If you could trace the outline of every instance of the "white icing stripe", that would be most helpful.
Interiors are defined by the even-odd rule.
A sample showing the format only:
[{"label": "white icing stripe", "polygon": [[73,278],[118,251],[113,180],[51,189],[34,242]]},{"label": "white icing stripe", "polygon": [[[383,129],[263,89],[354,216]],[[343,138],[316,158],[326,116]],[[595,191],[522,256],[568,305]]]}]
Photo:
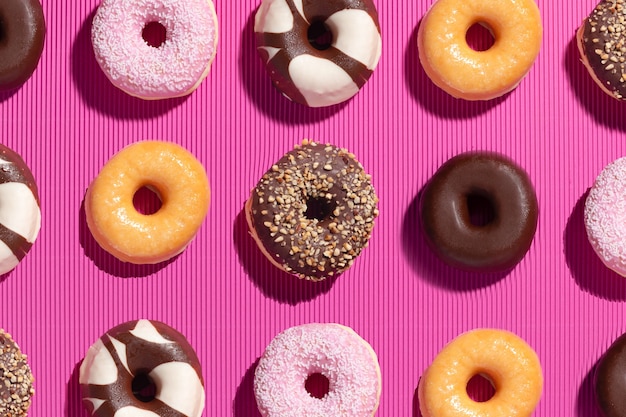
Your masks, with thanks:
[{"label": "white icing stripe", "polygon": [[10,164],[14,163],[8,160],[2,159],[0,156],[0,164]]},{"label": "white icing stripe", "polygon": [[159,365],[152,370],[149,375],[158,387],[156,398],[162,401],[172,408],[189,417],[200,417],[204,408],[205,394],[202,383],[196,372],[191,365],[181,362],[170,362]]},{"label": "white icing stripe", "polygon": [[333,34],[333,46],[349,56],[365,65],[368,69],[372,70],[377,66],[381,53],[382,44],[381,37],[374,21],[368,13],[362,10],[354,9],[346,9],[332,14],[325,22]]},{"label": "white icing stripe", "polygon": [[163,337],[152,324],[149,320],[142,319],[138,321],[134,329],[130,331],[131,334],[141,339],[146,340],[153,343],[164,344],[175,343],[171,341],[164,338]]},{"label": "white icing stripe", "polygon": [[114,417],[160,417],[159,415],[151,411],[146,410],[131,406],[127,406],[120,409],[114,414]]},{"label": "white icing stripe", "polygon": [[282,49],[280,48],[279,48],[268,46],[261,46],[257,48],[260,49],[262,49],[266,51],[268,55],[268,58],[266,62],[268,62],[272,59],[273,59],[276,54]]},{"label": "white icing stripe", "polygon": [[0,274],[3,274],[15,268],[19,262],[18,258],[17,258],[12,251],[4,242],[0,241]]},{"label": "white icing stripe", "polygon": [[264,0],[258,10],[255,16],[255,25],[254,30],[255,32],[278,33],[284,33],[290,31],[294,25],[294,19],[286,0]]},{"label": "white icing stripe", "polygon": [[40,209],[38,205],[35,197],[30,189],[26,184],[14,182],[0,184],[0,221],[4,226],[23,237],[30,242],[34,242],[39,232],[41,219]]},{"label": "white icing stripe", "polygon": [[95,398],[85,398],[83,399],[89,401],[92,403],[93,407],[93,411],[92,415],[95,414],[96,410],[106,401],[101,399]]},{"label": "white icing stripe", "polygon": [[309,55],[300,55],[292,60],[289,65],[289,74],[294,84],[299,90],[310,107],[318,107],[330,105],[344,101],[355,95],[360,90],[350,76],[341,68],[331,61]]},{"label": "white icing stripe", "polygon": [[115,363],[112,357],[104,345],[101,339],[99,339],[89,348],[80,368],[79,384],[108,385],[117,381],[118,375],[118,371]]},{"label": "white icing stripe", "polygon": [[303,10],[303,5],[302,0],[293,0],[293,2],[295,6],[299,13],[306,22],[309,23],[308,20],[307,20]]},{"label": "white icing stripe", "polygon": [[132,375],[132,373],[129,368],[128,363],[126,351],[126,345],[121,342],[110,336],[109,337],[114,347],[121,362],[128,372],[128,373]]}]

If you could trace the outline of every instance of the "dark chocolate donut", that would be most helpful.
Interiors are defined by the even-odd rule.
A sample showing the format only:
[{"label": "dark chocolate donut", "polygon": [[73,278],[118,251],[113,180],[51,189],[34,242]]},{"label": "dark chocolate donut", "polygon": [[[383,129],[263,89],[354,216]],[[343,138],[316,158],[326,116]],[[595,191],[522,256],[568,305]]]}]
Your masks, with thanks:
[{"label": "dark chocolate donut", "polygon": [[331,145],[323,145],[305,140],[302,144],[286,154],[267,171],[254,189],[246,205],[246,216],[252,234],[264,254],[278,267],[301,278],[318,281],[342,272],[351,266],[354,260],[367,245],[378,213],[378,200],[370,178],[353,154]]},{"label": "dark chocolate donut", "polygon": [[8,416],[15,417],[26,416],[31,404],[31,398],[34,394],[33,382],[34,380],[26,355],[22,353],[18,345],[10,335],[0,328],[0,416]]},{"label": "dark chocolate donut", "polygon": [[533,187],[525,172],[506,157],[492,153],[470,152],[458,155],[443,164],[424,188],[421,197],[421,223],[427,241],[435,253],[444,261],[453,266],[464,270],[482,272],[497,272],[509,270],[522,259],[530,247],[537,226],[538,206]]},{"label": "dark chocolate donut", "polygon": [[626,96],[626,22],[626,11],[624,2],[620,0],[602,0],[582,23],[577,34],[577,41],[582,60],[594,80],[606,93],[619,100],[623,100]]},{"label": "dark chocolate donut", "polygon": [[377,10],[372,0],[263,0],[256,15],[255,26],[257,49],[267,67],[270,76],[275,86],[289,99],[311,107],[328,106],[342,102],[354,96],[370,77],[378,62],[381,52],[381,41]]},{"label": "dark chocolate donut", "polygon": [[100,417],[114,417],[118,411],[125,409],[117,415],[153,415],[161,417],[200,417],[204,408],[205,400],[204,384],[200,364],[196,354],[183,335],[166,324],[157,321],[139,320],[121,324],[111,329],[90,347],[80,367],[79,381],[81,386],[83,402],[92,415]]},{"label": "dark chocolate donut", "polygon": [[609,348],[603,355],[597,365],[594,377],[595,393],[598,405],[600,409],[605,417],[622,417],[626,415],[626,334],[623,334],[615,340]]},{"label": "dark chocolate donut", "polygon": [[42,6],[38,0],[1,0],[0,5],[0,89],[9,90],[18,87],[28,80],[36,68],[43,50],[46,30]]}]

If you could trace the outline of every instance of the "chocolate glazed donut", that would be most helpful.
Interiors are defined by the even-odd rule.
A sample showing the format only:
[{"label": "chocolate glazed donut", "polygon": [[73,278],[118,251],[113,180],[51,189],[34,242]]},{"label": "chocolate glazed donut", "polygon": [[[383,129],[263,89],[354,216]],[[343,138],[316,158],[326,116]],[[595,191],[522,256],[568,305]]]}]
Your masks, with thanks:
[{"label": "chocolate glazed donut", "polygon": [[9,90],[18,87],[28,80],[37,66],[43,50],[46,27],[42,7],[38,0],[1,0],[0,5],[0,90]]},{"label": "chocolate glazed donut", "polygon": [[445,262],[460,269],[478,272],[502,272],[510,269],[522,259],[531,245],[537,227],[538,206],[534,190],[525,172],[508,159],[498,154],[470,152],[456,156],[443,164],[424,188],[421,198],[421,223],[427,242],[436,254]]},{"label": "chocolate glazed donut", "polygon": [[380,30],[377,11],[372,0],[263,0],[255,19],[257,49],[266,65],[274,85],[289,99],[311,107],[318,107],[336,104],[348,99],[358,92],[370,77],[379,60],[381,52]]},{"label": "chocolate glazed donut", "polygon": [[594,377],[595,383],[595,393],[597,402],[600,409],[605,417],[622,417],[626,415],[626,380],[623,375],[626,375],[626,333],[617,338],[601,358],[596,368]]}]

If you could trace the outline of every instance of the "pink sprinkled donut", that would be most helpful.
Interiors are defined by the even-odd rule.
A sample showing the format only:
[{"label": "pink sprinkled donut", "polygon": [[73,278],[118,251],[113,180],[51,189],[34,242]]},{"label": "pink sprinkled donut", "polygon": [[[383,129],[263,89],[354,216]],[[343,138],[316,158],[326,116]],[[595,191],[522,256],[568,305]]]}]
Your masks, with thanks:
[{"label": "pink sprinkled donut", "polygon": [[626,276],[626,157],[622,157],[607,165],[598,176],[586,199],[584,211],[584,219],[588,237],[592,247],[605,265],[620,275]]},{"label": "pink sprinkled donut", "polygon": [[[374,415],[378,407],[381,390],[381,375],[376,355],[371,346],[349,327],[337,324],[306,324],[287,329],[275,337],[266,349],[256,368],[254,382],[254,390],[259,410],[264,417],[297,417],[320,416],[347,417],[370,417]],[[310,378],[316,375],[328,379],[328,390],[321,398],[317,398],[308,392],[305,386]]]},{"label": "pink sprinkled donut", "polygon": [[[130,95],[149,100],[169,98],[187,95],[194,91],[208,74],[216,52],[218,35],[216,14],[212,0],[103,0],[94,17],[92,28],[92,42],[96,58],[102,69],[113,84]],[[157,47],[149,45],[142,35],[145,27],[156,22],[165,29],[165,41]]]}]

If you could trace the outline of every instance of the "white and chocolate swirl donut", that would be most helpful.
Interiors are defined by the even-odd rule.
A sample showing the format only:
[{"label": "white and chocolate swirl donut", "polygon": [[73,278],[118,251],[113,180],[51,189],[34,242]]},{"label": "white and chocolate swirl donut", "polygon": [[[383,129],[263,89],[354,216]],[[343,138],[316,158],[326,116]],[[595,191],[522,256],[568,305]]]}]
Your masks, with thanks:
[{"label": "white and chocolate swirl donut", "polygon": [[41,224],[41,218],[40,205],[37,186],[33,174],[22,158],[14,151],[3,145],[0,145],[0,275],[12,271],[29,251],[38,235]]},{"label": "white and chocolate swirl donut", "polygon": [[329,106],[343,102],[354,96],[370,77],[380,58],[382,45],[377,10],[372,0],[263,0],[255,16],[255,28],[257,48],[266,65],[274,85],[289,99],[311,107]]},{"label": "white and chocolate swirl donut", "polygon": [[142,319],[121,324],[108,331],[90,347],[80,367],[80,380],[83,402],[92,415],[100,417],[200,417],[204,408],[205,402],[204,382],[199,361],[195,352],[182,334],[164,323]]}]

